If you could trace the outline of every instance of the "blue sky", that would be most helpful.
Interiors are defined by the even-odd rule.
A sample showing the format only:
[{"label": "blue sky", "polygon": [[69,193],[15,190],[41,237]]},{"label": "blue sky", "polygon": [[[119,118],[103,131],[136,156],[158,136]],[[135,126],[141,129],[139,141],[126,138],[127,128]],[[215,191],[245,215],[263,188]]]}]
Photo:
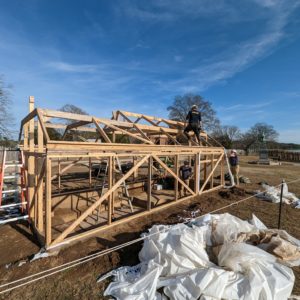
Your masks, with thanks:
[{"label": "blue sky", "polygon": [[247,0],[243,1],[227,0],[159,0],[137,1],[117,0],[112,1],[98,0],[81,1],[53,0],[0,0],[0,71],[7,84],[13,85],[12,94],[17,125],[27,112],[28,95],[35,95],[37,106],[56,109],[67,103],[75,104],[93,115],[109,117],[112,110],[119,109],[166,117],[168,108],[175,96],[190,92],[199,94],[211,102],[223,125],[237,125],[244,131],[257,122],[271,123],[280,134],[279,141],[300,143],[300,0]]}]

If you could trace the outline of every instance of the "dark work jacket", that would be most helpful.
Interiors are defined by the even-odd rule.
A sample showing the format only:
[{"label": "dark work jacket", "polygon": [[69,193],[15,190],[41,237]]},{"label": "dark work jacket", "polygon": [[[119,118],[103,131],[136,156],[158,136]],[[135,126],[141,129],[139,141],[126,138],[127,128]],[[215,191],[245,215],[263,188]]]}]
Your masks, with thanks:
[{"label": "dark work jacket", "polygon": [[199,111],[195,110],[190,110],[186,118],[187,121],[188,119],[188,123],[191,124],[196,124],[198,125],[201,120],[201,113]]},{"label": "dark work jacket", "polygon": [[181,165],[180,170],[181,177],[184,181],[185,180],[189,179],[191,175],[192,169],[190,166],[184,166],[186,165],[182,166]]},{"label": "dark work jacket", "polygon": [[230,156],[229,158],[229,162],[231,166],[237,166],[238,164],[238,157],[236,156]]}]

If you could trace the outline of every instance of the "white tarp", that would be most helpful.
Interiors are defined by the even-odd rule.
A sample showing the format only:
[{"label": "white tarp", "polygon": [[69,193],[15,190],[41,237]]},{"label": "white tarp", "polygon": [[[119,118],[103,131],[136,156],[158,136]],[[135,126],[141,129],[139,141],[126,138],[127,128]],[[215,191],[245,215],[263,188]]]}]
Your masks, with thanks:
[{"label": "white tarp", "polygon": [[[143,247],[139,254],[140,264],[134,267],[122,267],[107,274],[99,279],[100,281],[114,275],[114,280],[107,288],[104,295],[109,295],[121,300],[163,300],[167,299],[176,300],[199,300],[234,299],[265,300],[270,299],[283,300],[289,297],[293,288],[294,280],[294,275],[291,269],[287,266],[291,260],[294,266],[295,262],[300,263],[300,242],[283,231],[269,231],[262,222],[254,216],[250,223],[228,214],[208,215],[189,224],[178,224],[170,226],[162,225],[155,225],[146,233]],[[266,245],[271,242],[269,235],[275,236],[284,241],[284,245],[289,244],[292,248],[290,256],[281,255],[277,257],[272,246],[271,254],[265,251]],[[280,243],[276,249],[278,253],[285,253]],[[250,242],[256,238],[255,243],[264,247],[255,246]]]},{"label": "white tarp", "polygon": [[[275,203],[279,203],[280,202],[281,188],[280,186],[278,187],[271,186],[267,184],[262,184],[262,188],[265,190],[263,192],[259,190],[255,192],[257,193],[256,197],[261,199]],[[283,203],[289,204],[295,207],[296,208],[300,208],[300,199],[294,194],[288,191],[288,185],[285,183],[283,183]]]}]

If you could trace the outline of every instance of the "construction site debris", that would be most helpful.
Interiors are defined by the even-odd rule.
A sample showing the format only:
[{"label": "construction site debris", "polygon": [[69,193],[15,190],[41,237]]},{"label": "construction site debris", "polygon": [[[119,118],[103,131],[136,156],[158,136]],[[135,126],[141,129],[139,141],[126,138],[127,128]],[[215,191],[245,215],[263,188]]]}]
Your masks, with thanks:
[{"label": "construction site debris", "polygon": [[[300,241],[290,236],[283,230],[271,231],[258,219],[254,216],[250,222],[244,221],[229,214],[212,215],[208,214],[187,224],[178,224],[170,226],[162,225],[154,225],[144,236],[148,237],[144,242],[142,249],[139,254],[140,264],[133,267],[123,267],[112,271],[102,277],[98,281],[114,276],[114,281],[110,283],[103,295],[113,296],[117,299],[175,299],[195,299],[273,299],[278,300],[287,299],[291,294],[294,282],[294,275],[291,269],[285,265],[292,261],[294,265],[299,265]],[[219,249],[216,254],[216,261],[212,258],[213,248]],[[270,254],[265,249],[273,249]]]},{"label": "construction site debris", "polygon": [[[263,200],[269,201],[275,203],[279,203],[280,201],[281,187],[279,186],[280,187],[271,186],[266,183],[262,182],[261,185],[264,190],[263,191],[259,190],[255,191],[256,193],[256,197]],[[296,208],[300,208],[300,199],[294,194],[288,191],[288,185],[285,183],[283,183],[283,195],[282,202],[286,204],[291,205]]]}]

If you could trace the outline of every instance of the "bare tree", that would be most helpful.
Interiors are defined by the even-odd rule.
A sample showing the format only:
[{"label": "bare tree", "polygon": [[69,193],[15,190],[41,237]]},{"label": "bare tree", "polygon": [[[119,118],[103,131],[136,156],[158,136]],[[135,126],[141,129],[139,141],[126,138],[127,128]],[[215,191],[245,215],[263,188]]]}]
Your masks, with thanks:
[{"label": "bare tree", "polygon": [[226,126],[220,126],[216,128],[215,129],[212,133],[212,136],[226,148],[229,149],[233,147],[233,143],[241,137],[241,133],[240,129],[236,126],[230,126],[224,125]]},{"label": "bare tree", "polygon": [[10,96],[10,87],[9,87],[5,85],[2,77],[0,77],[0,140],[11,137],[12,131],[11,132],[11,127],[13,124],[13,117],[10,111],[12,103]]},{"label": "bare tree", "polygon": [[208,131],[212,131],[214,129],[219,126],[220,122],[216,116],[216,113],[212,106],[210,102],[205,100],[202,96],[198,95],[190,94],[186,94],[182,96],[176,96],[174,100],[172,105],[170,105],[167,109],[169,112],[169,118],[173,120],[182,121],[184,122],[189,111],[192,105],[197,105],[202,116],[202,120],[204,128]]},{"label": "bare tree", "polygon": [[74,105],[70,104],[66,104],[58,110],[60,110],[60,111],[72,113],[84,115],[88,115],[88,113],[82,109]]},{"label": "bare tree", "polygon": [[246,133],[242,135],[241,141],[241,147],[248,155],[249,151],[249,150],[252,146],[260,141],[261,137],[263,137],[266,142],[275,142],[279,134],[278,133],[274,128],[273,126],[265,123],[257,123],[249,129]]},{"label": "bare tree", "polygon": [[[89,138],[94,137],[94,134],[86,132],[80,132],[82,133],[76,132],[69,132],[66,137],[67,140],[79,140],[81,141]],[[58,110],[69,113],[79,114],[84,115],[88,115],[88,113],[79,107],[76,106],[72,104],[66,104]],[[66,124],[71,124],[77,121],[73,120],[68,120],[67,119]],[[63,137],[63,132],[57,132],[62,135]],[[84,125],[88,127],[90,126],[88,125]]]}]

